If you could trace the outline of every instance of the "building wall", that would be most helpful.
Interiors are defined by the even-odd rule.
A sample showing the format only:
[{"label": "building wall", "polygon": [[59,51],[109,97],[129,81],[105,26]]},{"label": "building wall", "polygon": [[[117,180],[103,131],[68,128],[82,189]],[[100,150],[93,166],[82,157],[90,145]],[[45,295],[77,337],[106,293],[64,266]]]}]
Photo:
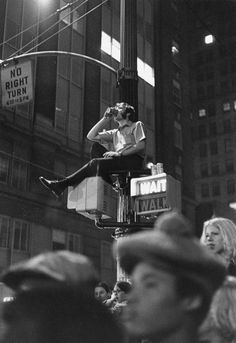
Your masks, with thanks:
[{"label": "building wall", "polygon": [[[236,8],[235,4],[229,1],[223,2],[199,1],[191,4],[191,8],[188,26],[188,38],[189,54],[191,111],[193,116],[193,129],[194,151],[195,191],[196,199],[200,205],[197,210],[202,209],[210,203],[214,209],[215,203],[221,203],[225,210],[230,202],[235,202],[235,181],[235,146],[236,138],[235,105],[236,73],[235,62],[232,52],[236,43],[236,34],[234,23]],[[206,45],[205,38],[212,36],[214,40]],[[227,217],[229,211],[223,210],[220,215],[224,212]]]}]

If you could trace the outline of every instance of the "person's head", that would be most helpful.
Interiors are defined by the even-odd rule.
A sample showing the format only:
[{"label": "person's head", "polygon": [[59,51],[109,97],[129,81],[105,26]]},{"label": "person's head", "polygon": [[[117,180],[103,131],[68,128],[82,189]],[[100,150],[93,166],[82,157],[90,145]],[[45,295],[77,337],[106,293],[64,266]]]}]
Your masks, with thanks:
[{"label": "person's head", "polygon": [[[206,319],[203,323],[200,329],[200,336],[201,340],[205,341],[220,342],[236,342],[236,277],[228,276],[222,287],[217,291],[213,299],[211,304],[211,308]],[[212,340],[213,336],[215,338]]]},{"label": "person's head", "polygon": [[94,295],[95,293],[95,298],[103,302],[109,298],[110,296],[110,289],[108,285],[104,282],[100,282],[95,286]]},{"label": "person's head", "polygon": [[65,285],[71,288],[81,286],[81,284],[85,284],[88,292],[94,293],[94,288],[98,281],[96,270],[90,260],[84,255],[64,250],[49,252],[42,253],[31,258],[12,265],[2,273],[1,280],[4,284],[16,292],[23,289],[28,289],[37,288],[46,285],[56,284]]},{"label": "person's head", "polygon": [[115,285],[113,291],[116,295],[117,302],[120,303],[121,303],[127,300],[127,296],[131,288],[131,286],[129,282],[123,281],[118,281]]},{"label": "person's head", "polygon": [[102,343],[112,341],[113,331],[121,338],[119,330],[110,315],[99,301],[94,298],[94,288],[98,281],[96,272],[92,264],[88,258],[83,255],[74,253],[67,251],[55,251],[41,254],[30,259],[11,266],[8,270],[3,273],[2,280],[6,285],[15,291],[14,300],[6,304],[3,313],[3,317],[6,328],[2,343],[52,343],[50,342],[60,343],[64,342],[73,343],[80,341],[84,343],[91,343],[95,341]]},{"label": "person's head", "polygon": [[88,294],[84,289],[79,287],[73,291],[67,287],[60,285],[49,287],[18,292],[14,300],[5,304],[3,312],[3,318],[6,325],[6,329],[2,341],[4,343],[54,343],[75,343],[79,342],[88,343],[106,343],[115,342],[120,343],[122,336],[120,329],[117,325],[111,314],[92,294]]},{"label": "person's head", "polygon": [[177,332],[187,331],[196,334],[197,329],[207,313],[212,295],[223,281],[225,274],[225,268],[222,262],[220,261],[194,238],[188,222],[180,215],[175,213],[159,216],[154,229],[134,234],[123,240],[114,248],[114,254],[118,253],[121,266],[130,276],[132,287],[128,299],[128,305],[124,312],[124,319],[128,331],[131,335],[148,337],[152,339],[168,337]]},{"label": "person's head", "polygon": [[201,242],[205,245],[216,254],[217,254],[224,258],[224,259],[228,265],[231,262],[236,263],[236,226],[230,219],[220,217],[216,217],[204,222],[202,235],[201,238]]},{"label": "person's head", "polygon": [[135,111],[134,107],[125,102],[119,102],[121,103],[116,103],[115,108],[118,112],[116,116],[114,116],[114,120],[118,122],[122,120],[128,120],[134,122],[135,120]]}]

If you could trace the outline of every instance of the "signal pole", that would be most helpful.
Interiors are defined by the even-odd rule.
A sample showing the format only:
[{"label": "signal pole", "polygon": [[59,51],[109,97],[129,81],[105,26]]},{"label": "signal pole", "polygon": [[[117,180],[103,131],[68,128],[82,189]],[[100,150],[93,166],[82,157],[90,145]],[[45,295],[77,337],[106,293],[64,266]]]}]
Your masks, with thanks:
[{"label": "signal pole", "polygon": [[136,112],[136,120],[138,117],[138,85],[137,62],[137,0],[121,0],[120,15],[120,68],[118,72],[119,90],[119,94],[120,100],[128,103],[134,107]]},{"label": "signal pole", "polygon": [[[131,105],[135,108],[136,120],[138,119],[138,84],[137,61],[137,0],[120,0],[120,68],[118,72],[119,94],[120,101],[129,103]],[[118,244],[121,239],[124,239],[127,234],[127,229],[123,227],[119,228],[119,222],[127,222],[127,211],[130,205],[130,195],[129,184],[125,189],[121,189],[119,194],[117,214],[117,226],[114,236]],[[116,256],[117,262],[117,280],[128,280],[127,276],[120,267],[119,256]]]}]

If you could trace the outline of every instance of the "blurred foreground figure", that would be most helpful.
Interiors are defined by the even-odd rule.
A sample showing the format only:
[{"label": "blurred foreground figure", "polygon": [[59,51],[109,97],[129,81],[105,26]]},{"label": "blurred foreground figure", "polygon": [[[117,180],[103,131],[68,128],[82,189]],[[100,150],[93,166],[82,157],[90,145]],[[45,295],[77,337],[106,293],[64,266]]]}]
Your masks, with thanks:
[{"label": "blurred foreground figure", "polygon": [[209,313],[200,330],[200,338],[202,343],[236,343],[236,277],[229,276],[223,285],[216,293],[213,299]]},{"label": "blurred foreground figure", "polygon": [[14,300],[5,304],[3,316],[6,326],[4,335],[1,341],[3,343],[89,343],[101,343],[122,342],[122,336],[120,330],[109,311],[97,300],[94,297],[94,288],[97,282],[97,275],[91,263],[85,256],[65,251],[42,254],[24,262],[11,266],[3,275],[2,280],[8,286],[15,290],[15,295]]},{"label": "blurred foreground figure", "polygon": [[148,339],[153,343],[198,343],[198,329],[208,310],[212,296],[218,287],[222,284],[226,272],[224,264],[216,257],[194,237],[190,225],[185,218],[176,213],[169,213],[159,217],[153,230],[134,234],[119,242],[114,249],[114,253],[119,255],[121,266],[131,277],[132,288],[128,298],[128,304],[124,311],[124,319],[127,330],[131,336]]}]

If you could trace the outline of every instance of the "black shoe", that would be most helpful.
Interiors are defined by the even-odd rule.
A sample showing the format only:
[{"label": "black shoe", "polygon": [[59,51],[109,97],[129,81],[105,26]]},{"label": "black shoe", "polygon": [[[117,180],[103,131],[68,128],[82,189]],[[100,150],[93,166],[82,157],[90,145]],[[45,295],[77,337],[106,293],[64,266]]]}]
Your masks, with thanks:
[{"label": "black shoe", "polygon": [[40,175],[39,179],[42,184],[48,189],[57,197],[58,197],[64,192],[65,188],[65,187],[60,184],[60,182],[52,180],[48,180],[41,176]]}]

